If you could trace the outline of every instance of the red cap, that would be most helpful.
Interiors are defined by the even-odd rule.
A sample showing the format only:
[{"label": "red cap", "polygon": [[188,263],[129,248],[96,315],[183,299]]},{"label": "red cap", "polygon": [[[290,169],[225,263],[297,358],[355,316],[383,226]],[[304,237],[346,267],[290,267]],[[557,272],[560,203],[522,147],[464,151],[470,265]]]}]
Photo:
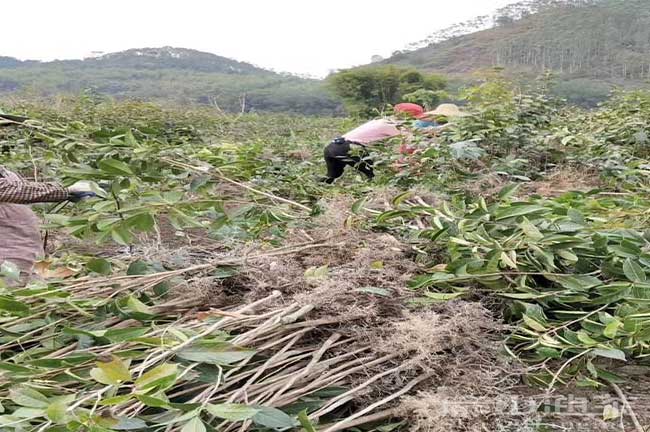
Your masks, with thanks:
[{"label": "red cap", "polygon": [[424,108],[418,104],[410,103],[401,103],[394,106],[395,113],[406,113],[410,115],[415,118],[422,118],[424,115]]}]

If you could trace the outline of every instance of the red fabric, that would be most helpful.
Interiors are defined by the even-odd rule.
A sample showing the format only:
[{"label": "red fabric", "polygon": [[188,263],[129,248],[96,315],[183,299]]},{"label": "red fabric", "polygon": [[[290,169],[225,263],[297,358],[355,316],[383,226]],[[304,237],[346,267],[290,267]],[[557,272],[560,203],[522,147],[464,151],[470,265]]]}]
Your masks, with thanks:
[{"label": "red fabric", "polygon": [[411,155],[415,152],[416,148],[414,147],[409,146],[405,144],[402,144],[399,149],[399,153],[402,154],[407,155]]},{"label": "red fabric", "polygon": [[418,104],[410,103],[402,103],[395,105],[394,110],[397,114],[401,113],[405,113],[410,115],[415,118],[420,118],[424,116],[424,108]]}]

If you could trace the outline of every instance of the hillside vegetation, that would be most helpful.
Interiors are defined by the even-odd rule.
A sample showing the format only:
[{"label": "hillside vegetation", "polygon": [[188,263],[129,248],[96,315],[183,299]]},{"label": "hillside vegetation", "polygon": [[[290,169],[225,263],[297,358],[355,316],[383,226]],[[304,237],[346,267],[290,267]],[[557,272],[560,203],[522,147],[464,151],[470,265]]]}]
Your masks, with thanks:
[{"label": "hillside vegetation", "polygon": [[88,88],[107,96],[184,104],[209,104],[228,112],[255,111],[288,112],[307,114],[332,114],[340,111],[340,103],[329,94],[320,81],[275,73],[252,65],[207,53],[186,49],[166,47],[135,49],[82,60],[68,60],[47,62],[21,61],[7,57],[0,57],[0,94],[28,94],[34,96],[49,96],[63,94],[77,94]]},{"label": "hillside vegetation", "polygon": [[[418,67],[427,70],[462,75],[492,67],[503,67],[508,73],[532,76],[548,70],[555,72],[560,79],[559,92],[575,101],[590,104],[605,97],[612,85],[642,86],[650,76],[650,3],[643,0],[596,0],[558,1],[536,0],[516,4],[502,10],[492,17],[492,28],[463,34],[451,32],[444,34],[445,40],[434,39],[433,43],[415,50],[397,53],[385,62]],[[479,29],[486,23],[479,21],[463,29],[463,33],[471,32],[472,25]]]}]

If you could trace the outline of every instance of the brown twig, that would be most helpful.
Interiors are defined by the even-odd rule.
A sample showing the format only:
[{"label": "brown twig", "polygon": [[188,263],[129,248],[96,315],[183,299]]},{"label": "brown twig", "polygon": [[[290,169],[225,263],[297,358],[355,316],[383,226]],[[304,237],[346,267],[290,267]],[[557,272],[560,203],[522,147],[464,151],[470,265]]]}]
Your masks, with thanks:
[{"label": "brown twig", "polygon": [[352,421],[347,422],[345,425],[341,426],[334,425],[330,426],[326,426],[326,429],[319,429],[319,432],[327,430],[331,432],[354,428],[354,427],[376,422],[382,420],[393,417],[397,417],[401,412],[401,410],[397,408],[385,410],[371,415],[360,417]]},{"label": "brown twig", "polygon": [[626,409],[632,421],[637,432],[645,432],[644,427],[640,423],[635,413],[626,397],[620,387],[616,384],[610,381],[609,384],[614,390]]},{"label": "brown twig", "polygon": [[324,432],[333,432],[344,429],[349,427],[348,423],[372,411],[376,408],[385,404],[397,398],[411,390],[414,387],[420,383],[430,378],[435,373],[431,372],[413,380],[400,390],[379,401],[372,404],[364,409],[337,423],[333,426],[323,431]]}]

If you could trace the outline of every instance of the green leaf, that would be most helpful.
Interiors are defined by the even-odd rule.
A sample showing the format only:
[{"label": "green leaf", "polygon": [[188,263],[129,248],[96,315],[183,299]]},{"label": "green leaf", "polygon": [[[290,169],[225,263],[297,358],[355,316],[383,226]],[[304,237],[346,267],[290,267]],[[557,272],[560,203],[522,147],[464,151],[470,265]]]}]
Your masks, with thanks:
[{"label": "green leaf", "polygon": [[15,410],[12,414],[12,416],[27,419],[32,419],[40,417],[46,417],[46,413],[44,409],[38,408],[23,407]]},{"label": "green leaf", "polygon": [[504,252],[502,252],[500,256],[500,261],[506,265],[508,267],[513,268],[511,269],[517,270],[517,264],[508,253]]},{"label": "green leaf", "polygon": [[407,191],[398,195],[392,199],[392,204],[394,207],[398,207],[400,205],[405,201],[413,196],[413,192],[409,191]]},{"label": "green leaf", "polygon": [[255,354],[255,350],[249,350],[237,347],[231,344],[225,342],[208,346],[203,346],[199,345],[183,349],[177,353],[177,356],[185,360],[195,362],[222,365],[228,365],[249,358]]},{"label": "green leaf", "polygon": [[127,402],[132,399],[133,395],[129,394],[124,395],[116,396],[104,399],[100,401],[99,405],[106,406],[110,406],[119,405]]},{"label": "green leaf", "polygon": [[146,232],[152,230],[155,225],[155,221],[153,215],[147,212],[143,212],[145,213],[140,213],[133,216],[129,217],[126,221],[129,225],[141,231]]},{"label": "green leaf", "polygon": [[291,417],[282,411],[276,408],[259,406],[258,411],[253,417],[252,419],[257,425],[279,430],[291,428],[297,425],[297,422]]},{"label": "green leaf", "polygon": [[128,297],[127,304],[128,308],[134,312],[137,312],[149,315],[155,315],[154,311],[150,307],[138,300],[135,296],[132,295]]},{"label": "green leaf", "polygon": [[111,237],[115,242],[124,246],[128,246],[132,241],[132,236],[124,225],[117,226],[110,230]]},{"label": "green leaf", "polygon": [[107,231],[114,225],[119,222],[121,222],[121,219],[117,217],[111,217],[113,218],[108,218],[97,221],[96,226],[97,229],[102,232]]},{"label": "green leaf", "polygon": [[590,346],[597,345],[598,341],[592,338],[586,331],[582,330],[581,330],[576,333],[577,338],[580,342],[586,345]]},{"label": "green leaf", "polygon": [[580,291],[587,290],[602,284],[602,282],[597,278],[592,276],[582,275],[546,275],[545,277],[550,280],[555,282],[564,288],[574,291]]},{"label": "green leaf", "polygon": [[542,214],[550,212],[550,209],[538,205],[528,204],[523,205],[513,205],[503,208],[499,208],[494,214],[496,222],[497,221],[513,218],[526,215],[535,214]]},{"label": "green leaf", "polygon": [[498,194],[499,199],[504,199],[504,200],[512,196],[516,193],[520,186],[520,183],[512,183],[508,185],[507,185],[500,190]]},{"label": "green leaf", "polygon": [[136,339],[143,336],[148,333],[151,329],[144,327],[137,327],[135,328],[123,328],[109,329],[104,333],[103,337],[114,343],[119,343],[128,341]]},{"label": "green leaf", "polygon": [[139,394],[135,396],[139,400],[144,404],[150,407],[161,408],[167,408],[170,406],[169,401],[155,397],[147,395]]},{"label": "green leaf", "polygon": [[12,299],[12,298],[4,296],[0,296],[0,309],[11,313],[15,315],[21,315],[28,314],[30,310],[29,306],[21,302]]},{"label": "green leaf", "polygon": [[211,179],[212,181],[212,177],[208,176],[198,176],[191,181],[190,185],[190,189],[193,193],[194,192],[198,191],[201,187],[205,186]]},{"label": "green leaf", "polygon": [[533,299],[537,299],[546,297],[549,294],[531,293],[498,293],[499,296],[514,299],[522,300]]},{"label": "green leaf", "polygon": [[104,373],[101,369],[97,368],[94,368],[90,370],[89,375],[96,381],[102,384],[108,385],[112,385],[119,384],[113,380]]},{"label": "green leaf", "polygon": [[127,275],[145,275],[149,269],[149,268],[148,264],[143,261],[137,260],[139,261],[135,261],[130,264],[127,270]]},{"label": "green leaf", "polygon": [[98,162],[99,169],[107,173],[115,175],[128,176],[133,175],[133,171],[131,169],[128,164],[118,160],[110,158],[106,158],[108,159],[103,159]]},{"label": "green leaf", "polygon": [[206,428],[204,424],[198,416],[197,416],[185,424],[181,430],[181,432],[206,432]]},{"label": "green leaf", "polygon": [[106,359],[102,358],[98,359],[95,363],[97,367],[103,373],[102,377],[107,378],[110,382],[110,384],[117,384],[121,382],[131,381],[131,374],[127,364],[118,357],[114,355],[110,355],[110,357]]},{"label": "green leaf", "polygon": [[110,428],[113,430],[133,430],[144,429],[148,430],[148,426],[144,420],[138,418],[118,417],[117,416],[118,423]]},{"label": "green leaf", "polygon": [[647,282],[647,277],[644,271],[641,266],[630,258],[627,258],[623,264],[623,270],[625,275],[630,281],[635,282]]},{"label": "green leaf", "polygon": [[522,315],[523,320],[528,327],[534,330],[542,332],[548,330],[543,325],[534,319],[529,316],[525,314]]},{"label": "green leaf", "polygon": [[46,396],[35,390],[24,386],[19,386],[18,388],[9,388],[9,396],[13,403],[22,406],[32,408],[47,408],[50,404]]},{"label": "green leaf", "polygon": [[611,359],[626,361],[626,357],[624,352],[618,349],[602,349],[599,348],[591,350],[594,355]]},{"label": "green leaf", "polygon": [[556,251],[556,254],[562,258],[563,258],[571,263],[576,263],[579,259],[579,257],[571,252],[567,250],[563,249]]},{"label": "green leaf", "polygon": [[141,376],[134,382],[137,389],[142,390],[154,387],[158,385],[162,382],[171,377],[176,378],[178,370],[177,364],[165,363],[155,367]]},{"label": "green leaf", "polygon": [[396,218],[403,217],[407,217],[412,215],[413,214],[409,211],[403,210],[392,210],[385,212],[378,216],[377,218],[377,222],[380,223],[384,223]]},{"label": "green leaf", "polygon": [[48,419],[57,424],[63,424],[66,422],[67,414],[66,416],[67,404],[62,401],[56,401],[48,406],[46,412]]},{"label": "green leaf", "polygon": [[260,411],[256,408],[242,404],[230,403],[223,403],[221,404],[210,404],[206,405],[206,408],[209,413],[219,418],[231,421],[241,421],[250,419]]},{"label": "green leaf", "polygon": [[363,197],[355,202],[352,206],[351,210],[353,214],[357,214],[357,215],[361,213],[368,200],[367,197]]},{"label": "green leaf", "polygon": [[619,328],[622,327],[623,323],[617,319],[614,319],[608,323],[605,328],[603,332],[603,335],[610,339],[611,339],[615,338]]},{"label": "green leaf", "polygon": [[104,275],[110,275],[112,272],[112,266],[110,262],[104,259],[98,258],[96,259],[91,259],[86,265],[87,269],[96,273]]},{"label": "green leaf", "polygon": [[463,295],[463,293],[449,293],[429,292],[425,292],[424,295],[429,299],[436,300],[434,301],[440,302],[452,300],[457,298]]},{"label": "green leaf", "polygon": [[132,147],[136,146],[137,145],[137,141],[134,136],[131,130],[128,130],[124,135],[124,139],[125,143]]},{"label": "green leaf", "polygon": [[185,227],[194,228],[204,228],[203,224],[198,220],[196,218],[192,217],[176,208],[171,208],[172,221],[176,221],[176,225],[180,228],[187,228]]},{"label": "green leaf", "polygon": [[533,240],[541,240],[544,236],[535,225],[530,222],[526,217],[522,217],[522,221],[519,225],[522,230],[527,237]]},{"label": "green leaf", "polygon": [[553,359],[557,359],[562,357],[561,351],[558,350],[553,348],[545,347],[539,347],[536,349],[536,353],[545,359],[551,358]]},{"label": "green leaf", "polygon": [[308,417],[307,412],[305,409],[298,414],[298,419],[300,423],[300,424],[305,431],[306,432],[317,432],[316,428],[315,427],[311,422]]},{"label": "green leaf", "polygon": [[0,371],[6,371],[10,372],[14,374],[25,374],[30,375],[34,373],[34,370],[30,368],[21,366],[6,362],[0,362]]}]

